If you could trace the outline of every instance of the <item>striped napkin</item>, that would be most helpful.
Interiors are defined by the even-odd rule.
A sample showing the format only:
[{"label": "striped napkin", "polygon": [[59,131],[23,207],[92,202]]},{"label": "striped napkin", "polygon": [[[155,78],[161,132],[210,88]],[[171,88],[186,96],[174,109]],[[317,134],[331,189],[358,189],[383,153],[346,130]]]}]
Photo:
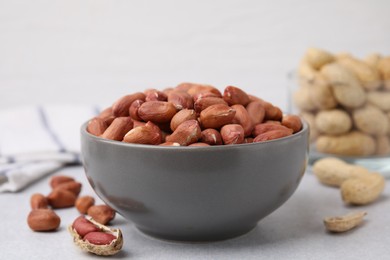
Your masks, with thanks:
[{"label": "striped napkin", "polygon": [[99,110],[96,107],[83,105],[46,105],[44,106],[35,106],[12,108],[0,110],[0,192],[16,192],[46,175],[51,173],[67,165],[74,164],[80,164],[80,139],[79,134],[80,128],[83,123],[97,114]]}]

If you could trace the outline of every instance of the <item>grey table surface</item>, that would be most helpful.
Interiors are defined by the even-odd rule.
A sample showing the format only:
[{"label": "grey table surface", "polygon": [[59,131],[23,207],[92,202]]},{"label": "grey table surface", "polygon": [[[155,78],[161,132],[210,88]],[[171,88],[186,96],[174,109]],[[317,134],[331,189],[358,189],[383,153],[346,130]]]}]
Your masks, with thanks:
[{"label": "grey table surface", "polygon": [[[370,205],[358,207],[351,207],[343,204],[338,189],[321,185],[308,169],[302,180],[301,184],[291,198],[277,210],[259,222],[256,228],[250,232],[240,237],[224,241],[205,243],[183,243],[159,240],[147,236],[139,232],[132,223],[117,215],[111,226],[120,228],[124,235],[124,248],[112,259],[334,259],[338,258],[347,259],[390,259],[390,213],[389,186],[388,184],[383,195],[378,201]],[[10,193],[0,194],[0,206],[2,210],[1,216],[0,259],[92,259],[98,256],[83,252],[73,244],[71,237],[66,229],[78,215],[77,209],[73,208],[55,210],[61,218],[61,224],[59,230],[53,233],[40,233],[31,231],[27,225],[26,219],[29,212],[29,199],[32,193],[39,192],[46,194],[50,192],[49,181],[50,175],[18,193]],[[346,213],[355,210],[364,210],[368,212],[365,222],[359,227],[344,234],[332,234],[325,231],[322,221],[325,216],[337,215]],[[88,183],[81,166],[65,168],[55,174],[63,174],[75,177],[79,181],[83,183],[82,195],[92,195],[97,197]]]}]

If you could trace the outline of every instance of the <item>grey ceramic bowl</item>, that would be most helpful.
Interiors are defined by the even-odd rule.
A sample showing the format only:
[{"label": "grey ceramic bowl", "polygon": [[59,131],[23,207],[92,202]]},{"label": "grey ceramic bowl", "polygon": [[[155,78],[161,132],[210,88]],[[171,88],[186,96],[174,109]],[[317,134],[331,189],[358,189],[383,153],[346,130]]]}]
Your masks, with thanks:
[{"label": "grey ceramic bowl", "polygon": [[130,144],[104,139],[88,134],[85,123],[81,129],[82,156],[87,178],[98,196],[125,218],[133,222],[139,230],[154,237],[171,240],[194,241],[208,241],[226,239],[242,235],[255,227],[258,221],[268,215],[284,203],[295,191],[305,171],[308,155],[308,127],[306,123],[300,132],[288,137],[260,143],[205,147],[167,147]]}]

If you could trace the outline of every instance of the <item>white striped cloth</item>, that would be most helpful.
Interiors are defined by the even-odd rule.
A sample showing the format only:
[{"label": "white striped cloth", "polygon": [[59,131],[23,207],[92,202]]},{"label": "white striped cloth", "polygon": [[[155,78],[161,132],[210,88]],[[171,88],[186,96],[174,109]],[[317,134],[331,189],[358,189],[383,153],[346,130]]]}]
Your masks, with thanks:
[{"label": "white striped cloth", "polygon": [[96,107],[83,105],[45,105],[43,106],[33,106],[4,109],[0,110],[0,192],[16,192],[46,175],[55,171],[67,165],[80,163],[80,126],[99,112]]}]

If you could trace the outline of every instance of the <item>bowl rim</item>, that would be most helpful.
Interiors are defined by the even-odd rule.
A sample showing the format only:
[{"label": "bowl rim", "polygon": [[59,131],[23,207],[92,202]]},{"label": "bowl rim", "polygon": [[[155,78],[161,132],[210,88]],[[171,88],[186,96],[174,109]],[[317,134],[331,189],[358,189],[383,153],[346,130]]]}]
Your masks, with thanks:
[{"label": "bowl rim", "polygon": [[302,123],[302,128],[300,131],[289,136],[283,137],[276,139],[259,142],[251,143],[247,143],[228,145],[222,145],[200,146],[195,146],[191,147],[187,146],[168,146],[154,145],[142,144],[128,143],[120,141],[113,140],[107,139],[97,136],[91,134],[87,131],[87,127],[90,119],[82,124],[80,130],[81,135],[89,139],[94,141],[112,145],[116,145],[126,147],[149,149],[176,150],[187,151],[202,150],[206,150],[211,151],[236,149],[241,147],[258,146],[266,146],[273,143],[279,143],[287,140],[292,139],[303,136],[307,133],[307,140],[309,137],[309,127],[307,122],[303,118],[299,116]]}]

